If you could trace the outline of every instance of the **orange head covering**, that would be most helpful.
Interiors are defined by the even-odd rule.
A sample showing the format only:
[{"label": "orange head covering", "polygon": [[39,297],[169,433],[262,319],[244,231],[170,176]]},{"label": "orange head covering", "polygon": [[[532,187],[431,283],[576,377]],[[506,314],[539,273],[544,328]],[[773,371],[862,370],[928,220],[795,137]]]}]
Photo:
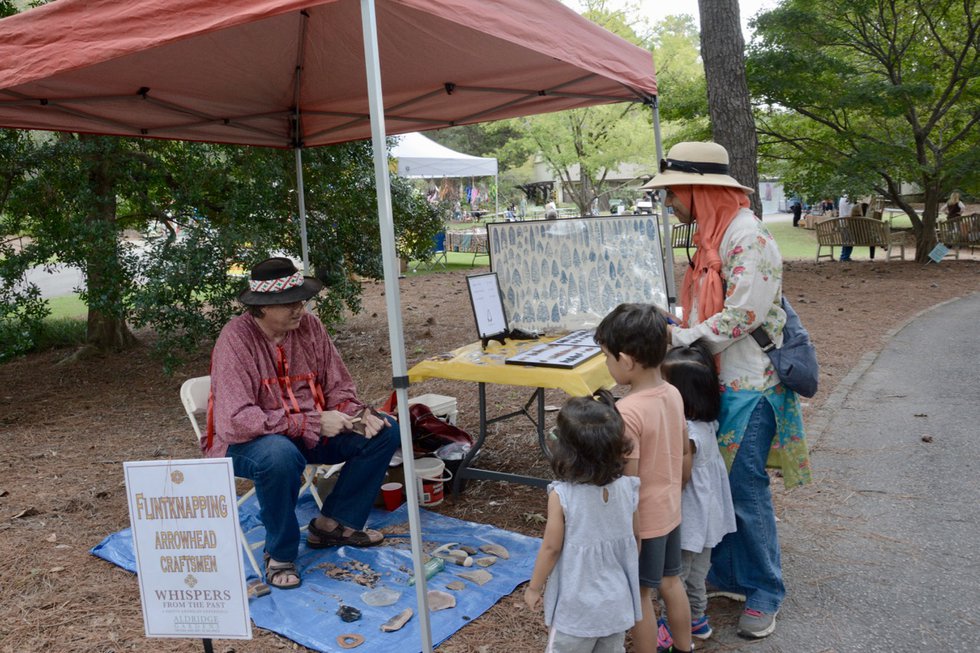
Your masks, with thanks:
[{"label": "orange head covering", "polygon": [[681,295],[685,326],[689,326],[695,291],[698,292],[698,316],[701,321],[721,311],[724,305],[724,295],[719,248],[726,230],[740,209],[750,205],[746,194],[754,190],[741,184],[729,174],[729,154],[722,145],[712,142],[680,142],[671,147],[666,158],[660,161],[660,172],[641,188],[669,188],[680,203],[687,207],[692,219],[698,224],[694,239],[697,250],[690,269],[685,274]]},{"label": "orange head covering", "polygon": [[697,289],[698,319],[701,321],[721,311],[724,305],[724,293],[719,248],[726,231],[740,209],[749,206],[748,197],[742,189],[724,186],[687,185],[670,188],[678,201],[688,208],[697,228],[693,239],[697,248],[691,266],[686,270],[680,296],[683,309],[684,327],[692,326],[689,321],[695,290]]}]

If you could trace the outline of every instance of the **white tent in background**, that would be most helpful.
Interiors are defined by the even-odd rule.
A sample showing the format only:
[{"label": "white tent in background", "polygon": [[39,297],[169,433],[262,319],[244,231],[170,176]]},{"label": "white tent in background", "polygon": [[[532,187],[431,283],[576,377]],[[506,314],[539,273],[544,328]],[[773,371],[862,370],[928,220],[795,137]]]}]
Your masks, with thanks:
[{"label": "white tent in background", "polygon": [[498,172],[497,158],[479,157],[458,152],[442,145],[417,132],[400,135],[398,144],[392,148],[391,154],[397,161],[399,176],[407,178],[463,177],[497,176]]},{"label": "white tent in background", "polygon": [[497,159],[490,157],[479,157],[458,152],[442,145],[417,132],[411,132],[399,136],[399,142],[391,151],[391,156],[397,160],[397,174],[402,177],[417,179],[475,177],[494,176],[495,194],[495,214],[499,216],[499,186],[497,178],[498,170]]}]

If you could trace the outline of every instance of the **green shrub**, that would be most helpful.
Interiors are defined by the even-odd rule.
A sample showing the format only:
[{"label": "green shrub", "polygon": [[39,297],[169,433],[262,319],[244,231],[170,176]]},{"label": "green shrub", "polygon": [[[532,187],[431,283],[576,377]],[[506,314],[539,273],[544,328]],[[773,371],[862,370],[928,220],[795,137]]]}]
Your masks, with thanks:
[{"label": "green shrub", "polygon": [[43,321],[40,329],[36,337],[32,351],[36,352],[62,348],[79,346],[85,343],[87,325],[85,320],[73,318],[55,318]]}]

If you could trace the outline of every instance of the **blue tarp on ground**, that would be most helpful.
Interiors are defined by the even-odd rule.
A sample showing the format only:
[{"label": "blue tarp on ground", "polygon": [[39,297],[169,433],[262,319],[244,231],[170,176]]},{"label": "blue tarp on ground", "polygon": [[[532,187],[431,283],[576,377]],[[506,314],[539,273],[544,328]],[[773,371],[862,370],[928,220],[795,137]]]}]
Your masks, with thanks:
[{"label": "blue tarp on ground", "polygon": [[[414,586],[407,585],[412,566],[408,526],[407,505],[393,512],[373,511],[368,524],[371,528],[386,529],[388,545],[364,549],[346,547],[312,550],[301,544],[297,563],[303,579],[302,587],[294,590],[272,590],[271,594],[250,601],[251,618],[257,626],[276,632],[309,648],[330,653],[344,651],[337,643],[338,634],[361,634],[366,642],[357,648],[358,653],[379,653],[420,651],[421,643]],[[447,590],[446,583],[459,579],[457,574],[478,569],[451,565],[430,580],[428,587],[448,592],[456,598],[456,607],[431,614],[433,644],[439,643],[490,608],[496,602],[530,577],[540,540],[493,527],[457,519],[421,510],[422,537],[428,551],[443,543],[455,542],[476,547],[491,542],[505,546],[510,551],[510,560],[501,560],[487,569],[494,577],[483,587],[464,579],[465,589],[460,591]],[[126,529],[106,537],[91,553],[135,573],[136,567],[130,530]],[[395,604],[384,607],[370,607],[361,597],[369,588],[350,580],[338,580],[327,575],[328,571],[366,580],[376,574],[380,575],[375,587],[402,592]],[[240,508],[240,518],[248,540],[254,543],[265,538],[264,530],[256,518],[257,506],[254,497]],[[403,629],[393,633],[383,633],[379,626],[407,606],[417,612]],[[296,509],[300,524],[306,524],[318,512],[315,503],[307,494]],[[336,613],[341,603],[361,609],[363,616],[358,622],[344,623]],[[246,572],[251,579],[256,576],[246,560]]]}]

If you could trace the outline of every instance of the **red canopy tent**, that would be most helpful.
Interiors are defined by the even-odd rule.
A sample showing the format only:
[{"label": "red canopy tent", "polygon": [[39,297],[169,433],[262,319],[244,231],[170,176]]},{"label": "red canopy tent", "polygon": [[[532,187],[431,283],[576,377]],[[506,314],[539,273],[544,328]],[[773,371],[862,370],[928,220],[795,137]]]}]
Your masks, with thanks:
[{"label": "red canopy tent", "polygon": [[[313,146],[371,137],[358,0],[182,0],[126,2],[107,0],[60,0],[0,21],[0,124],[12,127],[284,147]],[[377,4],[378,49],[383,76],[387,133],[396,134],[621,101],[652,101],[657,92],[651,55],[586,20],[555,0],[387,0]]]},{"label": "red canopy tent", "polygon": [[[358,0],[159,0],[120,3],[109,0],[61,0],[0,21],[0,126],[296,148],[298,187],[302,191],[300,148],[371,137],[366,70]],[[388,0],[377,7],[378,54],[385,77],[385,133],[395,134],[622,101],[639,101],[656,107],[656,83],[651,55],[590,22],[555,0]],[[305,212],[300,191],[300,230],[306,266]]]},{"label": "red canopy tent", "polygon": [[[0,126],[7,127],[294,148],[296,152],[300,229],[307,264],[301,148],[372,137],[374,148],[393,371],[401,422],[407,424],[407,384],[385,136],[395,134],[624,101],[642,102],[653,107],[658,154],[661,150],[656,109],[657,90],[652,55],[595,25],[554,0],[330,0],[60,0],[0,21]],[[408,492],[415,575],[421,578],[421,543],[417,496]],[[432,651],[423,581],[417,587],[424,650]],[[411,457],[406,459],[406,477],[414,478]],[[410,451],[410,435],[405,428],[402,448]]]}]

